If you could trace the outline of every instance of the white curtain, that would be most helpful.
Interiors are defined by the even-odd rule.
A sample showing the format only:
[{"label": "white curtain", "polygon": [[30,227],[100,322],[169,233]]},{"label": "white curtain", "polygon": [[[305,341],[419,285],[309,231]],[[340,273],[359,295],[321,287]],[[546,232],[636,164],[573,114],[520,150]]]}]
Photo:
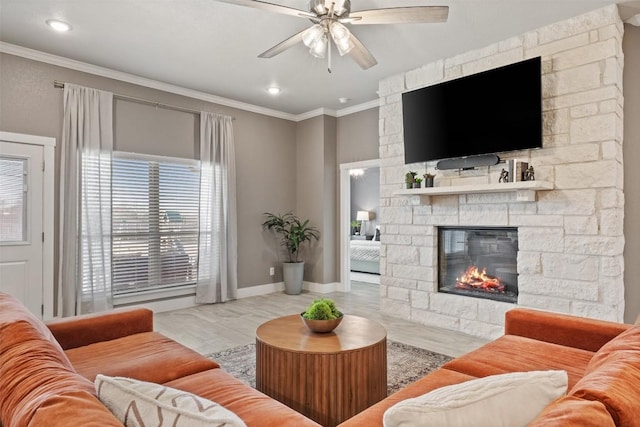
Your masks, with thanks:
[{"label": "white curtain", "polygon": [[200,125],[200,158],[201,162],[199,232],[199,251],[198,274],[196,290],[196,303],[211,303],[222,302],[237,298],[237,233],[235,156],[232,118],[202,111]]},{"label": "white curtain", "polygon": [[111,159],[113,147],[113,93],[69,84],[64,85],[64,110],[61,152],[60,197],[60,234],[58,300],[58,314],[64,316],[112,309],[111,270]]}]

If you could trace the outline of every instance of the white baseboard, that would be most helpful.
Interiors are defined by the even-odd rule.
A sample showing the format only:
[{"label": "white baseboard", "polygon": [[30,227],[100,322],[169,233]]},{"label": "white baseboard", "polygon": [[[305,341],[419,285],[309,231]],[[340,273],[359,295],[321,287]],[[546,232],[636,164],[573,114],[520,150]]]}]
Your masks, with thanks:
[{"label": "white baseboard", "polygon": [[323,284],[318,283],[314,282],[310,282],[304,281],[303,284],[303,289],[313,292],[324,294],[338,291],[342,290],[342,285],[338,282],[334,282]]},{"label": "white baseboard", "polygon": [[187,295],[189,296],[177,297],[168,299],[145,302],[123,305],[118,306],[118,308],[126,307],[129,308],[147,308],[151,310],[155,313],[184,309],[196,306],[195,295]]},{"label": "white baseboard", "polygon": [[284,290],[284,282],[276,282],[278,283],[273,283],[242,288],[239,288],[237,294],[238,299],[256,296],[264,295],[276,292],[280,292]]},{"label": "white baseboard", "polygon": [[[120,307],[142,308],[146,308],[150,309],[156,313],[188,308],[200,305],[195,302],[195,295],[189,295],[187,296],[179,297],[154,301],[120,305]],[[268,284],[260,285],[244,288],[239,288],[237,294],[238,299],[270,294],[277,292],[282,292],[284,289],[284,282],[277,282]],[[341,284],[337,282],[333,282],[325,284],[304,281],[303,284],[303,289],[313,292],[324,294],[339,291],[343,291]]]}]

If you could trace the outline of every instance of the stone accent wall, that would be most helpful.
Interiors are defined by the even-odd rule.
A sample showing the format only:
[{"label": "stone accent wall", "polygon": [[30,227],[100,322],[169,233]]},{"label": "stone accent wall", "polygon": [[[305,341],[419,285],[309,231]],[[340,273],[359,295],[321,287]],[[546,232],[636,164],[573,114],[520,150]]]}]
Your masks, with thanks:
[{"label": "stone accent wall", "polygon": [[[381,311],[390,315],[488,338],[495,338],[503,333],[504,313],[517,305],[437,292],[437,226],[518,226],[519,240],[518,268],[519,278],[518,306],[534,308],[622,322],[624,309],[623,260],[623,217],[624,207],[622,141],[623,117],[622,76],[623,64],[622,43],[623,27],[616,6],[612,5],[475,50],[382,80],[379,85],[380,104],[381,212]],[[430,204],[421,204],[420,197],[394,194],[402,189],[405,171],[433,172],[435,163],[404,165],[401,93],[406,91],[516,62],[536,56],[542,56],[543,112],[543,149],[501,154],[502,159],[516,158],[534,165],[537,180],[553,182],[555,190],[538,192],[536,202],[518,202],[514,193],[471,194],[450,196],[432,196]],[[437,171],[435,186],[496,183],[503,164],[469,171]]]}]

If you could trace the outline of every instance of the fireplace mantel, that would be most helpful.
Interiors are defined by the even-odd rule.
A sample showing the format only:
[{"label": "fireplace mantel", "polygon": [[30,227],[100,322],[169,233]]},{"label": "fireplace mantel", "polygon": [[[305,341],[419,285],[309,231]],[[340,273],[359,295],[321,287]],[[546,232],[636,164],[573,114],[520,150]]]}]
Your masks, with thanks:
[{"label": "fireplace mantel", "polygon": [[394,195],[403,196],[420,196],[421,204],[430,205],[430,196],[482,193],[496,193],[515,192],[517,201],[525,202],[536,201],[536,191],[546,191],[554,189],[553,183],[546,181],[518,181],[518,182],[483,184],[455,186],[432,187],[413,189],[399,190],[394,192]]}]

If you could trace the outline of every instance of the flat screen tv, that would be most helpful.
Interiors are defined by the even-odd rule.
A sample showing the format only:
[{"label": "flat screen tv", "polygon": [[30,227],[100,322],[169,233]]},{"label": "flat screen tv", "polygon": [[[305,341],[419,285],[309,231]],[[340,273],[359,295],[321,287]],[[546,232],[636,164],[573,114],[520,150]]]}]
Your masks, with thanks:
[{"label": "flat screen tv", "polygon": [[437,160],[536,148],[542,147],[542,123],[541,60],[539,57],[405,93],[402,96],[405,160],[405,164]]}]

